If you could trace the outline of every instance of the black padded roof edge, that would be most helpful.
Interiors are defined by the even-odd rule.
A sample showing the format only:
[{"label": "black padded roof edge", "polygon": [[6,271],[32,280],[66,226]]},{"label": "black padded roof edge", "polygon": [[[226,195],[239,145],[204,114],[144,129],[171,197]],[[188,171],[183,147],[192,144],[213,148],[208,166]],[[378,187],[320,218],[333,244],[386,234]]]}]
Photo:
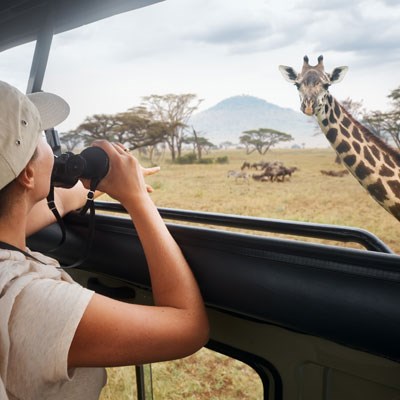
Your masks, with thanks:
[{"label": "black padded roof edge", "polygon": [[53,0],[3,0],[0,4],[0,52],[10,48],[36,40],[37,36],[45,25],[51,24],[55,34],[63,32],[118,14],[150,5],[165,0]]}]

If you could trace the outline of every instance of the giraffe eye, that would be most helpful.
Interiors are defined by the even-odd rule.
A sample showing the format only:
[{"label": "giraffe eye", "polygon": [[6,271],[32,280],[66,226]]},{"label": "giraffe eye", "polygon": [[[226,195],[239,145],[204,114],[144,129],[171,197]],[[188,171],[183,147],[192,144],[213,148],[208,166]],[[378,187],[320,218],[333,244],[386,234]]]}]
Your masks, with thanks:
[{"label": "giraffe eye", "polygon": [[323,84],[323,88],[326,90],[328,90],[330,86],[330,84],[326,83],[327,84]]},{"label": "giraffe eye", "polygon": [[297,82],[294,83],[294,84],[298,90],[300,88],[300,84]]}]

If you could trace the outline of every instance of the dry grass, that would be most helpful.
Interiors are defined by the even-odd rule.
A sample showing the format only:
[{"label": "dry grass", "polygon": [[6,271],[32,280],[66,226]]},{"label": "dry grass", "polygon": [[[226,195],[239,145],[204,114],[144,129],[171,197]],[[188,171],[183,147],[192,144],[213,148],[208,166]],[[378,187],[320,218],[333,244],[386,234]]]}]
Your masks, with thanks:
[{"label": "dry grass", "polygon": [[192,400],[202,399],[206,400],[213,399],[230,399],[253,400],[262,399],[263,394],[261,381],[255,372],[250,367],[243,363],[206,349],[203,349],[192,356],[184,359],[171,362],[155,364],[153,368],[154,395],[155,399]]},{"label": "dry grass", "polygon": [[[231,400],[235,399],[246,400],[261,400],[263,396],[263,389],[261,380],[252,368],[241,362],[207,349],[203,349],[192,356],[179,360],[154,364],[152,366],[153,396],[155,400]],[[135,367],[130,367],[108,369],[108,384],[103,390],[100,400],[131,400],[136,399]]]},{"label": "dry grass", "polygon": [[[334,163],[335,155],[330,148],[309,150],[272,150],[263,158],[267,161],[279,160],[288,166],[297,166],[300,170],[294,173],[290,180],[282,183],[234,181],[226,176],[229,169],[240,170],[243,161],[260,161],[261,157],[255,153],[247,157],[243,151],[215,152],[210,157],[229,155],[229,164],[195,165],[176,165],[166,162],[161,164],[161,172],[147,180],[156,189],[152,196],[156,204],[160,207],[187,209],[270,218],[352,226],[365,229],[375,234],[397,253],[400,253],[400,223],[377,204],[358,183],[352,176],[346,176],[342,178],[328,177],[321,174],[319,170],[338,170],[343,168]],[[258,377],[251,369],[243,364],[217,354],[212,355],[209,350],[203,350],[195,355],[186,359],[168,363],[154,364],[153,369],[155,399],[262,399],[262,391]],[[102,394],[101,400],[122,399],[133,399],[135,391],[134,367],[109,370],[109,384]],[[146,166],[146,160],[141,161]]]},{"label": "dry grass", "polygon": [[164,163],[160,173],[147,180],[156,189],[152,196],[156,204],[160,207],[187,209],[270,218],[351,226],[365,229],[376,235],[390,246],[394,252],[400,253],[400,243],[397,238],[400,232],[400,223],[374,201],[355,179],[350,175],[340,178],[322,175],[320,170],[339,170],[343,168],[334,163],[335,155],[331,149],[313,149],[308,150],[272,150],[263,158],[267,161],[280,160],[287,166],[297,166],[300,170],[295,172],[290,180],[282,183],[260,182],[252,180],[248,183],[227,178],[227,170],[239,170],[244,160],[252,162],[260,161],[261,157],[257,154],[245,155],[244,151],[217,152],[209,156],[214,157],[228,155],[230,164],[195,165],[175,165]]}]

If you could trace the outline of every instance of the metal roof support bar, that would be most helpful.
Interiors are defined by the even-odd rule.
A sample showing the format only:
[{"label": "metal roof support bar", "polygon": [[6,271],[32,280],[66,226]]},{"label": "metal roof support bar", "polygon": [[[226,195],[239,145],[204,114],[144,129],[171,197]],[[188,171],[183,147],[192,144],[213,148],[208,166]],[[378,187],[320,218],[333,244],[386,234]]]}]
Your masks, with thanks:
[{"label": "metal roof support bar", "polygon": [[37,37],[34,55],[33,58],[27,88],[27,93],[31,93],[41,91],[48,60],[51,45],[53,36],[53,21],[51,17],[51,13],[49,13],[48,17]]}]

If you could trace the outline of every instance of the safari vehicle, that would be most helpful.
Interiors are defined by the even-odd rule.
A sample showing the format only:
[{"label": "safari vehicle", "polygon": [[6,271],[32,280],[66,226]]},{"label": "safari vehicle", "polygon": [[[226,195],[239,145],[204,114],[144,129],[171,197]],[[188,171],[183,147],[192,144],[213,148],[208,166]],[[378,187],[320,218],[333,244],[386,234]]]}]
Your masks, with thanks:
[{"label": "safari vehicle", "polygon": [[[185,254],[198,281],[206,303],[211,326],[211,336],[207,348],[248,364],[259,375],[264,399],[286,400],[299,399],[311,400],[400,399],[400,256],[393,253],[379,238],[364,230],[348,227],[174,209],[159,208],[161,214],[168,222],[168,227]],[[53,35],[120,13],[153,4],[157,0],[56,0],[6,0],[0,4],[0,52],[34,40],[36,44],[27,91],[37,91],[41,89]],[[80,266],[68,271],[76,281],[100,293],[126,301],[146,304],[151,303],[151,290],[144,256],[135,231],[120,204],[96,201],[96,210],[94,239],[88,256]],[[81,255],[89,234],[90,216],[74,212],[65,217],[66,242],[51,254],[63,265],[73,264]],[[29,238],[28,244],[31,249],[47,253],[60,238],[59,227],[55,224]],[[151,399],[144,367],[137,366],[138,399]],[[357,243],[365,248],[358,249],[301,240],[302,237]],[[295,235],[297,239],[276,237],[268,234]]]}]

